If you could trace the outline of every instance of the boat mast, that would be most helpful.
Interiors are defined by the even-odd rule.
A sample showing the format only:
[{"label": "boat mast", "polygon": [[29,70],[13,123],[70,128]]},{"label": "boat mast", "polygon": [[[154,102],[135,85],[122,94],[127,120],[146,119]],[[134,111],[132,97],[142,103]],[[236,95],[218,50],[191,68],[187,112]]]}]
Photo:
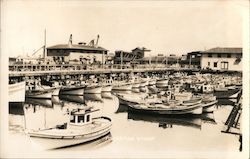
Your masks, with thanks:
[{"label": "boat mast", "polygon": [[43,55],[44,61],[46,64],[46,55],[47,57],[46,52],[46,28],[44,31],[44,46]]}]

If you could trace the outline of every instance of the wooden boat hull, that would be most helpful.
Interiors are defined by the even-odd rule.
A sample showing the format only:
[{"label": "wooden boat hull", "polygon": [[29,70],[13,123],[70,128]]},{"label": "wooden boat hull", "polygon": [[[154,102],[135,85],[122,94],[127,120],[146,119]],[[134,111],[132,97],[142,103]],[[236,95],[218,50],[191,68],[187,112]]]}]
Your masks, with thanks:
[{"label": "wooden boat hull", "polygon": [[61,89],[60,94],[63,95],[83,95],[84,93],[84,87],[82,86],[78,87],[66,87]]},{"label": "wooden boat hull", "polygon": [[148,84],[149,86],[153,86],[156,85],[156,80],[150,80]]},{"label": "wooden boat hull", "polygon": [[215,91],[214,94],[215,95],[217,99],[224,99],[237,98],[237,96],[240,91],[240,89],[229,89],[225,91]]},{"label": "wooden boat hull", "polygon": [[38,98],[47,99],[51,99],[52,95],[53,89],[49,89],[51,90],[30,90],[26,91],[26,97],[31,98]]},{"label": "wooden boat hull", "polygon": [[152,108],[148,108],[140,106],[140,104],[134,105],[135,104],[130,104],[129,107],[129,109],[133,109],[131,110],[136,111],[142,113],[156,114],[167,115],[174,115],[189,114],[193,114],[195,115],[202,114],[202,108],[201,104],[199,104],[192,106],[183,106],[183,108],[177,107],[179,108],[164,108],[166,109],[153,108],[156,106],[152,106]]},{"label": "wooden boat hull", "polygon": [[52,96],[59,96],[60,90],[60,88],[54,88],[56,89],[52,92]]},{"label": "wooden boat hull", "polygon": [[24,81],[17,83],[13,84],[9,84],[9,89],[8,93],[9,93],[8,99],[9,97],[9,102],[24,102],[25,100],[25,81]]},{"label": "wooden boat hull", "polygon": [[146,87],[148,85],[148,81],[143,81],[140,83],[140,87]]},{"label": "wooden boat hull", "polygon": [[132,86],[132,88],[139,88],[140,87],[140,83],[133,83]]},{"label": "wooden boat hull", "polygon": [[109,118],[109,122],[100,128],[99,127],[94,129],[90,132],[88,133],[77,131],[75,131],[79,133],[75,133],[62,135],[58,133],[59,134],[54,134],[52,135],[48,133],[40,133],[38,130],[37,132],[35,131],[29,132],[27,133],[31,138],[34,142],[42,146],[43,148],[48,149],[53,149],[66,147],[75,145],[91,141],[97,139],[110,133],[111,127],[111,121]]},{"label": "wooden boat hull", "polygon": [[101,94],[102,90],[102,86],[87,86],[85,89],[85,94]]},{"label": "wooden boat hull", "polygon": [[120,91],[127,91],[132,90],[132,85],[130,84],[123,84],[125,85],[121,85],[113,86],[113,89],[111,90]]},{"label": "wooden boat hull", "polygon": [[114,86],[110,85],[104,85],[106,86],[102,86],[102,91],[100,92],[111,92],[112,91],[112,87]]},{"label": "wooden boat hull", "polygon": [[216,104],[219,102],[216,100],[208,102],[202,102],[202,112],[213,112],[216,108]]}]

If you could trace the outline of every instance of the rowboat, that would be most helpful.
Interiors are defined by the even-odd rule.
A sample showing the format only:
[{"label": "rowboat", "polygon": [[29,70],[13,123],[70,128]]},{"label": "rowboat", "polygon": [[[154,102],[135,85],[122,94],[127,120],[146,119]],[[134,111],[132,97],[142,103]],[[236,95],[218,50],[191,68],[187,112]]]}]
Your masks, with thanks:
[{"label": "rowboat", "polygon": [[9,102],[24,102],[25,100],[25,81],[21,81],[23,82],[12,83],[14,84],[9,84],[9,85],[8,89],[9,88],[8,92],[9,96],[8,99],[9,97]]},{"label": "rowboat", "polygon": [[45,149],[52,149],[66,147],[75,145],[91,141],[97,139],[110,133],[111,125],[111,119],[107,117],[92,117],[93,112],[97,111],[99,110],[92,110],[92,107],[86,107],[88,108],[74,109],[70,114],[70,121],[62,125],[58,125],[55,127],[45,129],[33,130],[27,130],[25,131],[28,136],[36,143],[40,145]]}]

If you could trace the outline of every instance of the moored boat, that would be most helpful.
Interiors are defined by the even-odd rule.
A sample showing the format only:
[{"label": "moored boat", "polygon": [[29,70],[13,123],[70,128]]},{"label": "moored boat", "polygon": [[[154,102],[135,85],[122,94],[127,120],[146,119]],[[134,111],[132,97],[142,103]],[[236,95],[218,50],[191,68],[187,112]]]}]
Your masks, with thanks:
[{"label": "moored boat", "polygon": [[128,83],[120,83],[122,84],[117,84],[113,86],[112,90],[119,91],[127,91],[132,90],[132,84]]},{"label": "moored boat", "polygon": [[39,98],[50,99],[52,96],[53,89],[49,89],[51,90],[30,90],[26,91],[26,97],[31,98]]},{"label": "moored boat", "polygon": [[202,114],[202,108],[201,104],[189,105],[183,105],[175,103],[166,103],[158,104],[150,103],[152,104],[145,103],[143,104],[131,104],[130,103],[129,108],[134,110],[135,111],[143,113],[156,114],[172,115],[185,114]]},{"label": "moored boat", "polygon": [[60,93],[62,95],[83,95],[84,94],[84,90],[85,86],[65,86],[61,88]]},{"label": "moored boat", "polygon": [[102,90],[102,86],[98,85],[88,85],[85,89],[85,94],[101,94]]},{"label": "moored boat", "polygon": [[70,117],[70,121],[67,123],[62,124],[64,125],[58,125],[55,127],[46,129],[36,130],[27,130],[26,133],[30,136],[32,140],[46,149],[52,149],[65,147],[83,143],[97,139],[108,134],[110,131],[112,123],[111,124],[111,119],[107,117],[92,117],[92,113],[98,110],[92,110],[92,107],[88,107],[86,108],[77,109],[71,112]]},{"label": "moored boat", "polygon": [[156,82],[156,87],[159,88],[163,88],[168,86],[168,82],[169,80],[164,78],[162,79],[158,79]]},{"label": "moored boat", "polygon": [[12,83],[14,84],[9,84],[8,88],[9,90],[8,89],[8,94],[9,102],[24,102],[25,100],[25,81],[21,81],[23,82]]},{"label": "moored boat", "polygon": [[110,85],[102,85],[102,89],[101,92],[111,92],[112,91],[112,87],[114,86]]}]

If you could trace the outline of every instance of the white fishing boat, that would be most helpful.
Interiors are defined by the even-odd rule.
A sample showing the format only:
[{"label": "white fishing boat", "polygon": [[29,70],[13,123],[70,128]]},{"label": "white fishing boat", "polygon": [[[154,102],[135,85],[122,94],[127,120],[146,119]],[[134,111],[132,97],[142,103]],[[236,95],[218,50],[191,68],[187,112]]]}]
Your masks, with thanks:
[{"label": "white fishing boat", "polygon": [[169,80],[164,78],[162,79],[158,79],[156,82],[156,87],[161,88],[167,87],[168,86],[168,82]]},{"label": "white fishing boat", "polygon": [[51,99],[53,91],[54,91],[53,87],[52,89],[37,90],[26,90],[25,95],[27,96],[25,97],[32,98],[40,98],[47,99]]},{"label": "white fishing boat", "polygon": [[102,90],[102,86],[101,85],[93,84],[92,85],[88,85],[85,89],[85,94],[101,94]]},{"label": "white fishing boat", "polygon": [[136,82],[132,83],[132,88],[139,88],[140,86],[140,82]]},{"label": "white fishing boat", "polygon": [[197,115],[202,114],[202,108],[201,104],[188,105],[184,105],[178,102],[169,102],[171,103],[166,103],[158,104],[152,103],[134,104],[130,104],[129,107],[131,109],[138,112],[143,113],[155,114],[172,115],[191,114],[195,114]]},{"label": "white fishing boat", "polygon": [[147,80],[142,80],[140,84],[140,87],[146,87],[147,86],[149,81]]},{"label": "white fishing boat", "polygon": [[31,138],[34,142],[40,145],[45,149],[52,149],[66,147],[83,143],[91,141],[99,138],[108,134],[110,131],[112,123],[111,124],[111,119],[107,117],[92,117],[92,113],[98,110],[92,110],[92,107],[88,107],[86,108],[77,109],[71,112],[70,116],[70,120],[69,122],[62,125],[58,125],[55,127],[46,129],[34,130],[26,130],[26,132]]},{"label": "white fishing boat", "polygon": [[25,81],[21,81],[23,82],[20,82],[9,84],[8,90],[8,94],[9,102],[24,102],[25,100]]},{"label": "white fishing boat", "polygon": [[127,91],[132,90],[132,84],[128,83],[121,83],[119,84],[115,84],[112,89],[112,90],[119,91]]},{"label": "white fishing boat", "polygon": [[113,87],[112,85],[102,85],[102,89],[101,92],[111,92]]},{"label": "white fishing boat", "polygon": [[156,79],[150,79],[148,83],[149,86],[153,86],[156,85]]},{"label": "white fishing boat", "polygon": [[84,94],[84,90],[85,86],[63,86],[60,91],[60,94],[63,95],[83,95]]}]

